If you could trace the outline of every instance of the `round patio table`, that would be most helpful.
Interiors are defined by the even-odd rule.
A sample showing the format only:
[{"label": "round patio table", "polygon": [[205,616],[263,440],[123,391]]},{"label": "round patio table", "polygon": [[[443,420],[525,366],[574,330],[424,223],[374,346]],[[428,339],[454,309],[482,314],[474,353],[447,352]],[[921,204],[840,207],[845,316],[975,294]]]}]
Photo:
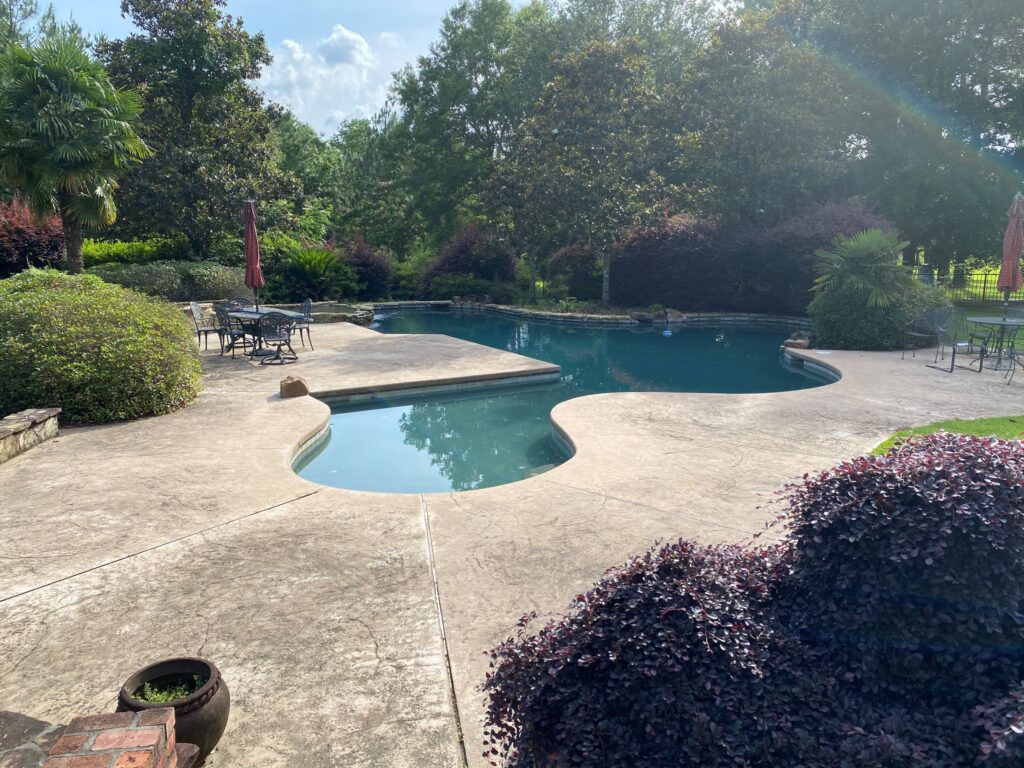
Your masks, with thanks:
[{"label": "round patio table", "polygon": [[[996,364],[992,367],[998,371],[1003,369],[1003,350],[1005,337],[1008,329],[1019,329],[1024,328],[1024,317],[978,316],[967,316],[966,320],[972,323],[992,327],[998,327],[999,331],[997,346]],[[984,358],[981,359],[980,366],[984,365]]]},{"label": "round patio table", "polygon": [[[305,316],[300,312],[270,307],[257,308],[253,307],[229,311],[228,316],[237,319],[245,326],[250,326],[251,334],[260,344],[260,349],[251,353],[255,355],[272,354],[272,350],[263,351],[259,330],[259,320],[261,316],[271,313],[279,313],[297,321],[306,321]],[[230,350],[234,342],[226,349]]]}]

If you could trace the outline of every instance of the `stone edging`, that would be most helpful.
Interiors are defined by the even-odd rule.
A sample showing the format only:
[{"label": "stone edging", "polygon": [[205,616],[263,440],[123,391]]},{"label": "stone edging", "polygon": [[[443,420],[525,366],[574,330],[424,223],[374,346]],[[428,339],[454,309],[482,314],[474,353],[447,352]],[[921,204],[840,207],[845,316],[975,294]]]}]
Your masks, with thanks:
[{"label": "stone edging", "polygon": [[[503,305],[466,302],[457,304],[450,301],[396,301],[370,304],[374,310],[403,309],[428,309],[450,307],[458,307],[476,309],[502,315],[576,324],[640,326],[640,321],[629,315],[603,315],[580,313],[561,313]],[[809,318],[752,313],[720,312],[676,312],[670,319],[654,319],[651,325],[678,325],[694,323],[712,323],[716,322],[779,325],[805,330],[812,328]]]},{"label": "stone edging", "polygon": [[41,408],[39,409],[29,409],[6,417],[0,420],[0,464],[55,436],[58,431],[58,416],[63,410],[59,408]]}]

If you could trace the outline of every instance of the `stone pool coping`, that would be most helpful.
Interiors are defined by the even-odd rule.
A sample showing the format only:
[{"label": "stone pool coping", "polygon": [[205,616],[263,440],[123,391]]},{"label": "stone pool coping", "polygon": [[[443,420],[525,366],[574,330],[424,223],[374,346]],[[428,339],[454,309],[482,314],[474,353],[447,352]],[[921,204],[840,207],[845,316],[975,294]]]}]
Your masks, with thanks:
[{"label": "stone pool coping", "polygon": [[456,307],[502,315],[547,321],[586,325],[631,326],[647,325],[668,326],[715,323],[766,325],[789,327],[795,330],[809,330],[812,326],[810,318],[757,313],[717,312],[678,312],[672,309],[674,316],[655,319],[649,323],[643,323],[631,315],[611,314],[565,313],[491,303],[440,301],[417,301],[374,302],[366,305],[374,310],[431,309],[443,309]]},{"label": "stone pool coping", "polygon": [[768,394],[611,393],[562,402],[552,411],[552,423],[576,446],[573,458],[548,472],[511,485],[457,494],[396,495],[352,492],[308,483],[289,470],[296,448],[326,424],[330,408],[312,397],[281,400],[276,393],[280,377],[301,374],[316,391],[373,385],[399,387],[428,380],[536,370],[534,361],[440,336],[388,336],[340,323],[318,329],[316,352],[300,350],[300,363],[279,369],[203,354],[205,392],[194,405],[166,416],[117,425],[63,430],[60,436],[1,466],[0,549],[0,698],[5,707],[54,723],[82,711],[111,710],[120,684],[130,671],[165,655],[199,655],[214,659],[230,684],[235,706],[214,766],[449,766],[486,764],[479,756],[484,650],[511,634],[524,611],[554,615],[607,569],[656,542],[682,535],[702,541],[746,541],[770,519],[775,488],[799,476],[869,449],[900,427],[947,418],[999,416],[1019,411],[1019,381],[1007,388],[1000,372],[946,374],[929,368],[930,354],[901,360],[898,353],[790,351],[796,357],[842,371],[842,380],[814,389]]}]

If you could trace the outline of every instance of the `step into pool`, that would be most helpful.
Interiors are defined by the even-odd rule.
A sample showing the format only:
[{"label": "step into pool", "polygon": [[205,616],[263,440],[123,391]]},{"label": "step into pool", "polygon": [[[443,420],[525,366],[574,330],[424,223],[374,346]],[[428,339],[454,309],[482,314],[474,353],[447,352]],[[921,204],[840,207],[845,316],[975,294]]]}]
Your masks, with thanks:
[{"label": "step into pool", "polygon": [[568,459],[570,453],[552,431],[550,409],[567,399],[602,392],[655,391],[726,393],[780,392],[820,386],[832,380],[787,363],[778,350],[790,330],[782,325],[690,325],[679,327],[592,327],[511,317],[478,310],[399,310],[379,315],[371,327],[384,333],[424,333],[443,334],[561,365],[561,380],[554,384],[471,391],[396,400],[379,398],[365,404],[333,407],[329,433],[301,457],[295,468],[302,477],[318,483],[355,490],[407,493],[463,491],[505,484],[547,471]]}]

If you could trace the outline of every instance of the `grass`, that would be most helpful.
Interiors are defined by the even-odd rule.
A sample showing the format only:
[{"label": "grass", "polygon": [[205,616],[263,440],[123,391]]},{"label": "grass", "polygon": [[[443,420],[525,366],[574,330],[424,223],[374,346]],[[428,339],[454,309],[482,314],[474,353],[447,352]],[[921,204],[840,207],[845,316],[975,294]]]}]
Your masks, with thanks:
[{"label": "grass", "polygon": [[875,448],[871,453],[877,455],[883,454],[896,444],[911,436],[931,434],[938,431],[987,437],[992,436],[1001,439],[1024,439],[1024,416],[986,418],[971,420],[947,420],[899,431]]}]

